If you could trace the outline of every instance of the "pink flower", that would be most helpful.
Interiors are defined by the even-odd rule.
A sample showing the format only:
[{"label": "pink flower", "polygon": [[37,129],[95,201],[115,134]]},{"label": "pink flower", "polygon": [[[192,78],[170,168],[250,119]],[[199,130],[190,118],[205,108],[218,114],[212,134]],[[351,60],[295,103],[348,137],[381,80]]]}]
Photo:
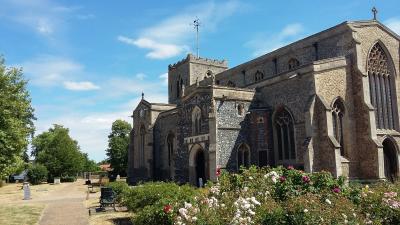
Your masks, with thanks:
[{"label": "pink flower", "polygon": [[295,168],[291,165],[290,165],[286,168],[289,170],[293,170]]},{"label": "pink flower", "polygon": [[302,176],[302,181],[305,183],[309,183],[310,181],[310,177],[306,176]]},{"label": "pink flower", "polygon": [[221,170],[222,169],[218,168],[217,167],[216,174],[217,177],[221,175]]},{"label": "pink flower", "polygon": [[167,214],[172,212],[172,206],[168,204],[169,205],[165,205],[163,209],[164,213],[166,213]]},{"label": "pink flower", "polygon": [[341,191],[339,187],[335,187],[332,191],[335,193],[340,193]]},{"label": "pink flower", "polygon": [[285,176],[281,176],[280,179],[281,184],[282,183],[286,181],[286,177]]}]

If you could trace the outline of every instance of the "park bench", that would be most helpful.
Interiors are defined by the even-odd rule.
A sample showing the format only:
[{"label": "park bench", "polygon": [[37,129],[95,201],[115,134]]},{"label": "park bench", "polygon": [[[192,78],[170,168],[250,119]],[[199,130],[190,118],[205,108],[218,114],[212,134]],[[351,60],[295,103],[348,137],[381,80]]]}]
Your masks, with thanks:
[{"label": "park bench", "polygon": [[103,208],[106,206],[111,206],[116,210],[115,208],[116,196],[115,192],[109,187],[101,187],[100,205],[101,208]]}]

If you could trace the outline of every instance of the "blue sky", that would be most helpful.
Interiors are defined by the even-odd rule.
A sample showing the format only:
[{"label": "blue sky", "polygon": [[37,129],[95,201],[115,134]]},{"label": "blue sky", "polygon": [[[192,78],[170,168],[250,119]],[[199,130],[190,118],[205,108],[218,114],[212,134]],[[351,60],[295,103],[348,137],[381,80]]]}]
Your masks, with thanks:
[{"label": "blue sky", "polygon": [[104,159],[107,146],[107,136],[110,131],[111,123],[116,119],[122,119],[131,122],[129,116],[140,99],[140,95],[143,90],[146,99],[153,102],[167,102],[167,93],[166,74],[168,65],[184,58],[186,54],[195,50],[195,31],[190,25],[197,15],[202,24],[200,31],[200,56],[218,59],[227,59],[230,67],[234,66],[267,52],[347,20],[363,20],[372,18],[371,7],[376,6],[379,12],[378,19],[396,32],[400,34],[400,0],[372,1],[361,0],[351,1],[216,1],[108,1],[0,0],[0,53],[6,58],[7,65],[22,67],[25,75],[30,80],[29,87],[37,119],[36,123],[37,133],[47,130],[54,123],[62,124],[70,128],[71,136],[79,142],[82,151],[88,152],[90,157],[98,161]]}]

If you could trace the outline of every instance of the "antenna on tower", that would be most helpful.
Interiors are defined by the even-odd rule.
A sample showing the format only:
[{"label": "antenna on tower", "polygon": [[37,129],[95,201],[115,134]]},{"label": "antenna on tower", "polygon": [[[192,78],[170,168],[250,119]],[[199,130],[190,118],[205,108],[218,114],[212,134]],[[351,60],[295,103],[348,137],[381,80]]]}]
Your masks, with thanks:
[{"label": "antenna on tower", "polygon": [[196,16],[196,18],[191,25],[195,26],[194,27],[195,30],[196,28],[196,46],[197,54],[197,58],[199,58],[199,26],[201,25],[199,20]]}]

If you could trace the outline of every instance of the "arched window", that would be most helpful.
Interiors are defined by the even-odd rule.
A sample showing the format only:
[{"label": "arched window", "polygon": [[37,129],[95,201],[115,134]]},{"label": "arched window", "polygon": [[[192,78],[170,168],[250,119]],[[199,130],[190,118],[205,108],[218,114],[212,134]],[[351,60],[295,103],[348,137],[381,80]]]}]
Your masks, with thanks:
[{"label": "arched window", "polygon": [[344,110],[344,105],[340,99],[337,99],[334,103],[332,109],[332,118],[333,130],[334,136],[340,145],[340,152],[341,156],[344,156],[345,154],[343,134],[343,119],[345,111]]},{"label": "arched window", "polygon": [[167,138],[167,142],[168,156],[168,166],[171,166],[172,164],[172,160],[174,153],[174,137],[173,133],[170,133]]},{"label": "arched window", "polygon": [[192,131],[193,135],[199,134],[201,130],[201,109],[197,106],[193,109],[192,114]]},{"label": "arched window", "polygon": [[264,74],[262,72],[258,71],[255,73],[255,82],[262,80],[264,78]]},{"label": "arched window", "polygon": [[395,91],[393,87],[394,77],[389,68],[388,62],[388,58],[383,48],[378,43],[374,45],[369,54],[368,61],[368,71],[370,90],[370,95],[371,103],[375,109],[376,125],[378,129],[386,129],[395,130],[395,113],[394,109],[395,101]]},{"label": "arched window", "polygon": [[384,172],[386,179],[391,180],[389,181],[394,182],[398,176],[398,156],[396,148],[395,142],[394,142],[388,138],[387,138],[382,142],[383,147],[384,163]]},{"label": "arched window", "polygon": [[247,169],[250,165],[250,151],[248,146],[244,144],[241,144],[238,149],[237,154],[237,161],[238,169],[242,166],[246,167]]},{"label": "arched window", "polygon": [[237,109],[237,113],[239,116],[243,116],[244,114],[244,106],[241,102],[239,105],[238,103]]},{"label": "arched window", "polygon": [[295,58],[291,58],[288,62],[288,68],[289,70],[293,70],[299,67],[300,66],[300,62]]},{"label": "arched window", "polygon": [[140,135],[139,150],[140,148],[139,155],[139,161],[140,159],[139,165],[144,166],[145,164],[145,135],[146,131],[144,126],[142,125],[140,129]]},{"label": "arched window", "polygon": [[283,108],[278,111],[274,117],[274,126],[276,134],[276,140],[278,155],[278,160],[284,161],[296,159],[295,149],[294,126],[292,117],[286,109]]},{"label": "arched window", "polygon": [[180,98],[181,96],[182,89],[183,85],[183,79],[179,76],[177,80],[176,81],[176,88],[177,98]]},{"label": "arched window", "polygon": [[228,87],[236,87],[236,84],[232,81],[228,81],[227,84]]}]

